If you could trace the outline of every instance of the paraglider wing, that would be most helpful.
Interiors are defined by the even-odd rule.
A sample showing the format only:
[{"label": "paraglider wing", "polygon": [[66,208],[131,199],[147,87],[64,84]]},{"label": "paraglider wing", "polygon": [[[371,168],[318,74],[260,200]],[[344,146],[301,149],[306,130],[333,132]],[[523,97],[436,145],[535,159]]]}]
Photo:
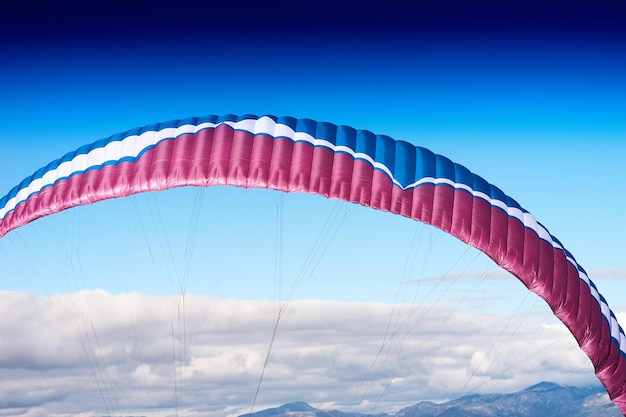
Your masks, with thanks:
[{"label": "paraglider wing", "polygon": [[267,188],[288,192],[312,193],[356,203],[405,216],[435,226],[479,249],[522,281],[526,287],[546,300],[556,315],[570,330],[595,367],[596,373],[614,402],[626,416],[626,338],[613,313],[584,270],[562,244],[514,200],[497,188],[465,168],[426,149],[363,130],[305,119],[286,117],[243,115],[226,115],[195,118],[147,126],[110,137],[80,148],[51,163],[23,181],[0,200],[0,237],[18,227],[41,217],[73,207],[106,199],[182,186],[202,186],[229,185],[241,187]]}]

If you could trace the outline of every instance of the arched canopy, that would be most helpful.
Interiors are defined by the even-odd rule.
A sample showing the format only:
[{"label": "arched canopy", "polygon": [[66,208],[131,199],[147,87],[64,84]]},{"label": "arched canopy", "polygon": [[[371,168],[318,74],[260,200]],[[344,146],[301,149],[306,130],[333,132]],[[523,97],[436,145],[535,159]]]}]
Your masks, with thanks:
[{"label": "arched canopy", "polygon": [[41,217],[73,207],[142,192],[185,186],[204,186],[227,185],[319,194],[329,198],[339,199],[402,215],[435,226],[479,249],[522,281],[527,288],[545,299],[558,318],[567,326],[595,367],[596,374],[606,388],[611,398],[626,416],[626,338],[613,313],[584,270],[562,244],[512,198],[466,168],[428,150],[402,141],[345,126],[290,117],[225,115],[179,120],[137,128],[82,147],[45,166],[24,180],[0,200],[0,237],[18,227]]}]

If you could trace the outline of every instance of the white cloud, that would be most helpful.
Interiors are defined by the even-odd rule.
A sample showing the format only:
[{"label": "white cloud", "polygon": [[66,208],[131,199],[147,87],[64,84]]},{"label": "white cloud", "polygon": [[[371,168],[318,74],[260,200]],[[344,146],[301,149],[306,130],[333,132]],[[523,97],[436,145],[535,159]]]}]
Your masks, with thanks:
[{"label": "white cloud", "polygon": [[[167,415],[185,409],[193,416],[237,415],[251,411],[279,310],[276,302],[212,298],[208,296],[160,297],[134,293],[114,295],[98,290],[48,296],[6,291],[0,294],[0,310],[9,320],[0,321],[0,333],[12,336],[0,339],[0,400],[1,408],[17,410],[14,415],[143,415]],[[426,399],[439,399],[475,392],[517,390],[542,380],[584,384],[596,382],[590,365],[566,331],[542,310],[504,316],[483,313],[472,315],[454,305],[355,303],[302,300],[289,303],[282,314],[253,410],[293,401],[305,401],[318,406],[334,406],[349,411],[375,412],[388,411]]]},{"label": "white cloud", "polygon": [[596,269],[588,271],[588,275],[596,279],[600,279],[607,280],[614,279],[622,281],[626,279],[626,269],[614,268],[609,269]]}]

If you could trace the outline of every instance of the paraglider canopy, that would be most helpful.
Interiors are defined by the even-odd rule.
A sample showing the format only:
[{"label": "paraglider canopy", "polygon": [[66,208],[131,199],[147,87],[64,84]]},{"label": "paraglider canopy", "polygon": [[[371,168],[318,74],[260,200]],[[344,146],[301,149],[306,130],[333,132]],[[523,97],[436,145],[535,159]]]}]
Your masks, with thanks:
[{"label": "paraglider canopy", "polygon": [[584,270],[558,239],[512,198],[466,168],[428,150],[403,141],[346,126],[289,117],[242,115],[226,115],[185,119],[134,129],[82,147],[52,162],[25,179],[0,200],[0,237],[35,219],[73,207],[138,193],[184,186],[208,186],[224,185],[316,194],[398,214],[436,227],[481,250],[549,304],[554,313],[569,329],[592,362],[600,379],[614,402],[626,416],[626,336],[606,302]]}]

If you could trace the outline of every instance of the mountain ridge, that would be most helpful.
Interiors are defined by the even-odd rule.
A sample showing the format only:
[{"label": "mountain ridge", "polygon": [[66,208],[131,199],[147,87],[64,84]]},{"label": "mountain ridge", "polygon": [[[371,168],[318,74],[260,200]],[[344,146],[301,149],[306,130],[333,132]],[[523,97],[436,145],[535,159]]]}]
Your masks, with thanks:
[{"label": "mountain ridge", "polygon": [[487,394],[471,394],[440,403],[429,401],[422,401],[402,409],[395,413],[384,413],[372,414],[318,409],[302,401],[287,403],[281,406],[238,416],[242,417],[497,417],[623,417],[619,409],[611,402],[606,393],[601,387],[567,387],[552,382],[544,381],[517,392],[504,394],[499,393]]}]

